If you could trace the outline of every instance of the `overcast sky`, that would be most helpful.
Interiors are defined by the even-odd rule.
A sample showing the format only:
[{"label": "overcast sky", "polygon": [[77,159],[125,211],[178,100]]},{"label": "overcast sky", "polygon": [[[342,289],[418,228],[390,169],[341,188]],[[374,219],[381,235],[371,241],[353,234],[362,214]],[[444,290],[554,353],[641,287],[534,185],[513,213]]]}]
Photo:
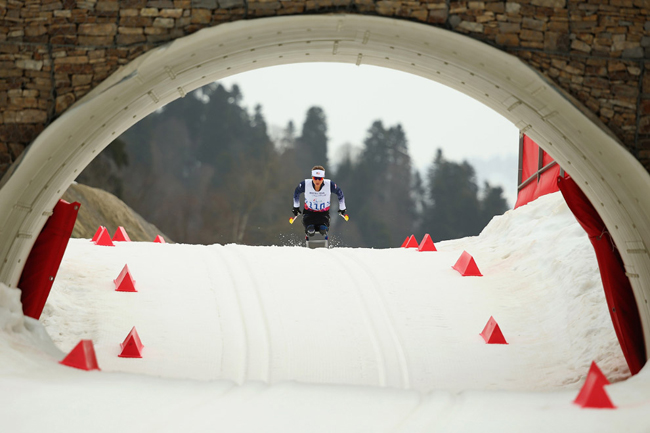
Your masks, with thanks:
[{"label": "overcast sky", "polygon": [[372,122],[380,118],[386,127],[401,123],[406,133],[413,164],[422,171],[432,163],[437,148],[441,147],[446,158],[455,161],[468,160],[476,168],[480,178],[502,186],[511,207],[515,201],[518,142],[518,130],[513,124],[486,106],[459,92],[432,81],[402,72],[366,65],[307,63],[259,69],[220,80],[228,89],[235,83],[239,85],[244,97],[243,103],[251,109],[258,103],[262,105],[264,117],[272,130],[286,125],[292,119],[299,134],[307,108],[317,105],[323,108],[327,117],[330,161],[336,161],[341,146],[346,143],[361,145]]}]

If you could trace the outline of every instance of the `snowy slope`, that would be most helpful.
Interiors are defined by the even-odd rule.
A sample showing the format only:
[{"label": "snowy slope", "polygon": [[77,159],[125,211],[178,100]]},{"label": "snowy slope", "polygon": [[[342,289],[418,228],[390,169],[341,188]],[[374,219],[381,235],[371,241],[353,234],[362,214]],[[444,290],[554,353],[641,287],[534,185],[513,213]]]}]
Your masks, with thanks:
[{"label": "snowy slope", "polygon": [[[21,317],[15,290],[0,287],[0,418],[17,431],[85,431],[89,426],[98,431],[176,431],[187,424],[197,431],[223,429],[234,431],[584,431],[647,431],[650,427],[650,374],[645,370],[631,380],[612,328],[591,245],[558,193],[495,218],[480,236],[436,243],[438,253],[395,248],[383,250],[352,249],[312,250],[294,247],[209,246],[120,242],[115,248],[94,246],[87,240],[71,240],[41,321],[57,348],[47,342],[38,323]],[[593,359],[614,384],[607,388],[618,410],[583,410],[572,404]],[[102,372],[83,372],[55,364],[81,339],[93,339]],[[118,358],[120,344],[134,325],[145,346],[143,359]],[[473,255],[484,277],[462,277],[451,267],[464,249]],[[485,345],[479,334],[491,315],[496,319],[510,345]],[[127,263],[136,281],[138,293],[115,292],[112,282]],[[37,406],[43,417],[28,416]]]}]

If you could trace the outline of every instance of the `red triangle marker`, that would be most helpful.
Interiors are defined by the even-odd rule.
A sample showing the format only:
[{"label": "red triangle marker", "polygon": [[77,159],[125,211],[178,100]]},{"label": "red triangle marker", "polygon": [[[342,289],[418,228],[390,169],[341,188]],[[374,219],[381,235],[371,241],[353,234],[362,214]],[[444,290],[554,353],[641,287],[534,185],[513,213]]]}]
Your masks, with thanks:
[{"label": "red triangle marker", "polygon": [[414,235],[411,235],[408,240],[405,246],[405,248],[418,248],[418,243]]},{"label": "red triangle marker", "polygon": [[473,258],[470,254],[465,251],[464,250],[460,257],[456,263],[452,268],[456,270],[463,276],[482,276],[482,275],[475,262]]},{"label": "red triangle marker", "polygon": [[120,242],[131,242],[131,241],[125,229],[121,226],[119,226],[114,235],[112,239],[113,242],[119,241]]},{"label": "red triangle marker", "polygon": [[591,366],[584,384],[574,402],[576,404],[584,408],[615,408],[608,395],[604,387],[610,383],[606,377],[593,360]]},{"label": "red triangle marker", "polygon": [[157,235],[154,241],[152,242],[156,243],[160,243],[164,244],[166,243],[164,239],[161,235]]},{"label": "red triangle marker", "polygon": [[505,339],[501,331],[499,326],[493,317],[491,316],[482,332],[478,335],[481,335],[487,344],[508,344]]},{"label": "red triangle marker", "polygon": [[101,235],[102,229],[106,229],[105,228],[104,226],[99,226],[92,239],[91,238],[91,242],[95,242],[94,243],[98,240],[100,235]]},{"label": "red triangle marker", "polygon": [[400,248],[405,248],[409,240],[409,237],[407,237],[402,244]]},{"label": "red triangle marker", "polygon": [[137,332],[134,326],[127,336],[123,343],[120,344],[122,350],[118,357],[138,358],[142,358],[142,353],[143,345]]},{"label": "red triangle marker", "polygon": [[135,288],[135,281],[132,277],[129,270],[128,265],[125,265],[123,269],[119,275],[118,278],[113,281],[116,287],[116,291],[131,292],[138,292]]},{"label": "red triangle marker", "polygon": [[426,234],[422,241],[419,245],[418,247],[418,251],[437,251],[437,250],[429,234]]},{"label": "red triangle marker", "polygon": [[92,340],[81,340],[63,360],[59,362],[60,364],[88,371],[91,370],[100,370],[97,361]]},{"label": "red triangle marker", "polygon": [[101,246],[114,246],[114,245],[106,228],[102,226],[101,231],[101,232],[95,244]]}]

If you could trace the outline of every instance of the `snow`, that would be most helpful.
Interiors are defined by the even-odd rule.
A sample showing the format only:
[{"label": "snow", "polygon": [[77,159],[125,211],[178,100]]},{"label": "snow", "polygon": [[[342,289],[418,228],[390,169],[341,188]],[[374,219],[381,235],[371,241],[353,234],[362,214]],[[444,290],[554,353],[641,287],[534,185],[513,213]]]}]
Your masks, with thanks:
[{"label": "snow", "polygon": [[[0,286],[0,421],[12,432],[55,431],[176,431],[301,432],[574,431],[647,431],[650,427],[650,373],[647,368],[631,379],[609,317],[594,253],[586,236],[558,194],[551,194],[494,219],[478,237],[436,242],[437,253],[396,248],[379,250],[341,248],[314,250],[298,247],[117,243],[117,247],[99,247],[86,240],[71,240],[40,322],[22,316],[18,290]],[[606,389],[617,408],[613,410],[582,409],[572,403],[593,360],[613,384]],[[101,371],[86,372],[57,364],[82,339],[93,339]],[[145,347],[142,359],[119,358],[120,345],[134,325]],[[486,345],[479,335],[491,315],[497,320],[509,345]],[[463,277],[451,267],[465,249],[473,256],[484,277]],[[132,272],[138,293],[115,292],[113,282],[126,263]]]}]

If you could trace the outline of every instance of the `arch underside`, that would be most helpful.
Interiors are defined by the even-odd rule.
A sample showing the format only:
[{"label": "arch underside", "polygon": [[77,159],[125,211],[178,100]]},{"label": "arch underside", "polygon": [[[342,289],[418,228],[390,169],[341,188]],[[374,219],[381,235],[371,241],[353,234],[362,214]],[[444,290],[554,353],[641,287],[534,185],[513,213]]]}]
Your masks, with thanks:
[{"label": "arch underside", "polygon": [[358,15],[316,15],[267,18],[230,23],[203,30],[145,54],[117,72],[78,102],[38,136],[4,178],[0,193],[0,281],[15,287],[35,239],[57,201],[76,177],[111,141],[148,114],[197,88],[224,77],[263,67],[304,62],[335,62],[381,66],[422,76],[458,90],[490,107],[511,121],[550,154],[575,180],[597,209],[610,230],[623,258],[634,292],[643,325],[646,347],[650,347],[650,257],[646,246],[650,243],[650,177],[643,167],[606,131],[589,119],[548,81],[516,58],[475,40],[431,26],[393,19]]}]

